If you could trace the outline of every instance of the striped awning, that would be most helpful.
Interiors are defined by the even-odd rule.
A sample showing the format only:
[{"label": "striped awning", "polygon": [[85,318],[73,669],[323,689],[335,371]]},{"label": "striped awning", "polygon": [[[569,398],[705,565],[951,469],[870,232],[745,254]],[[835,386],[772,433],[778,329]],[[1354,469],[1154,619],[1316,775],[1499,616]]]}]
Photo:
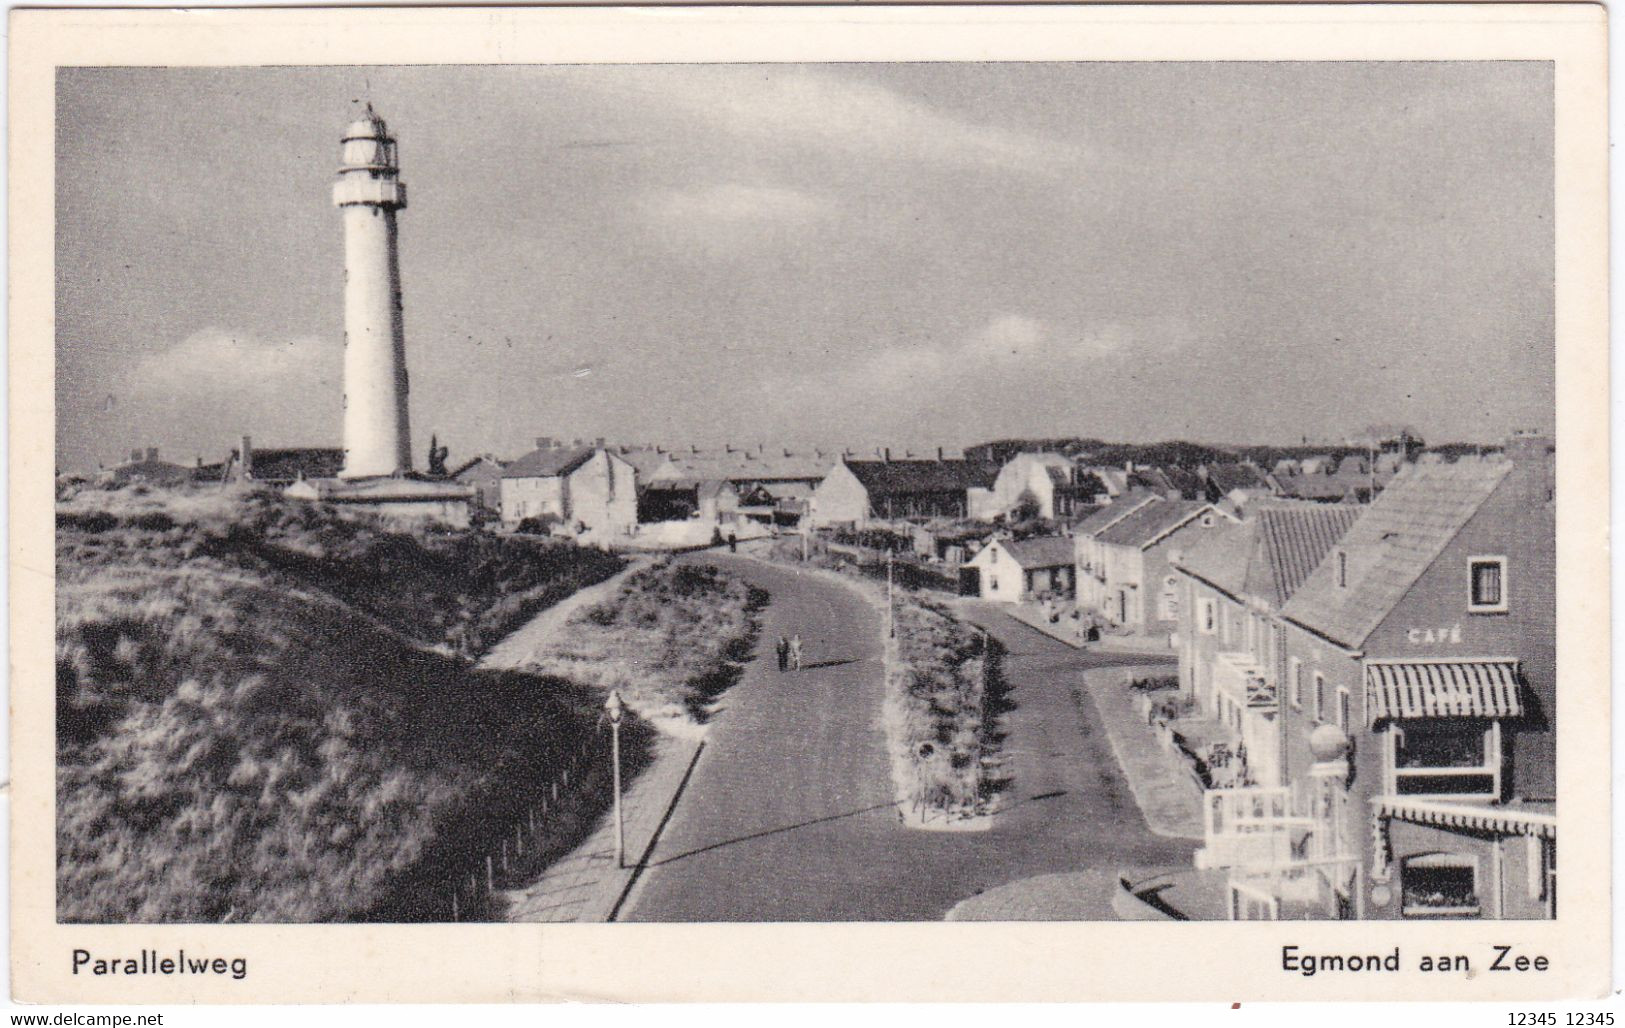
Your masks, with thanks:
[{"label": "striped awning", "polygon": [[1458,716],[1496,718],[1522,715],[1517,662],[1510,660],[1425,661],[1371,661],[1366,664],[1367,711],[1371,723],[1381,718],[1413,718]]},{"label": "striped awning", "polygon": [[1553,814],[1506,807],[1456,804],[1397,796],[1377,796],[1372,801],[1378,816],[1441,827],[1477,831],[1485,831],[1503,835],[1530,835],[1556,839],[1558,822]]}]

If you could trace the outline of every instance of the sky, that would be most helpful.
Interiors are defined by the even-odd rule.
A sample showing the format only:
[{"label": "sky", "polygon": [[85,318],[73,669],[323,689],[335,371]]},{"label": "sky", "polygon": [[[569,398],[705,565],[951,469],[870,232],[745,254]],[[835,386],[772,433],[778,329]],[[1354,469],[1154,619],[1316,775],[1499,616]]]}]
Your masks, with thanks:
[{"label": "sky", "polygon": [[1248,443],[1337,440],[1372,423],[1406,423],[1431,441],[1496,441],[1515,428],[1554,428],[1553,91],[1547,63],[1059,63],[60,70],[57,127],[57,465],[85,470],[150,445],[175,461],[218,460],[246,433],[261,447],[341,444],[343,243],[340,214],[329,202],[342,129],[369,99],[396,135],[410,204],[399,220],[414,452],[421,468],[432,433],[459,459],[481,452],[518,457],[538,435],[706,445],[955,447],[1015,435]]}]

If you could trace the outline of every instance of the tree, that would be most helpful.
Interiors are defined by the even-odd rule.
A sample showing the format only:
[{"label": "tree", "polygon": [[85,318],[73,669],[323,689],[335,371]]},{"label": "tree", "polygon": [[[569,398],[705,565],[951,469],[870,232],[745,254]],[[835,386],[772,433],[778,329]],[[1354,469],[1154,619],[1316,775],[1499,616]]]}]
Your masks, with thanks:
[{"label": "tree", "polygon": [[445,460],[449,454],[449,448],[440,446],[436,435],[431,435],[431,441],[429,449],[427,470],[430,475],[445,477],[447,473]]}]

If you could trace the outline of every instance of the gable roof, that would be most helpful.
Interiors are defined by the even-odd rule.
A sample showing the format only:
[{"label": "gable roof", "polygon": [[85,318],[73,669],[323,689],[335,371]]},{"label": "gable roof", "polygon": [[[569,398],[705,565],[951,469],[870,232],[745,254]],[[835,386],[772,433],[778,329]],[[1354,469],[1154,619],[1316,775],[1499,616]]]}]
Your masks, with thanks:
[{"label": "gable roof", "polygon": [[1214,530],[1188,551],[1178,554],[1170,563],[1235,597],[1241,597],[1246,591],[1249,568],[1252,562],[1257,530],[1256,519],[1237,523],[1227,521],[1215,526]]},{"label": "gable roof", "polygon": [[1251,563],[1245,592],[1262,598],[1278,609],[1286,603],[1361,515],[1363,507],[1301,503],[1273,503],[1259,506],[1252,514],[1256,527],[1257,543]]},{"label": "gable roof", "polygon": [[460,480],[464,475],[477,470],[488,470],[489,474],[498,475],[507,465],[507,463],[487,455],[480,455],[469,460],[460,465],[450,473],[449,478]]},{"label": "gable roof", "polygon": [[1283,617],[1343,645],[1358,649],[1489,497],[1512,468],[1507,462],[1464,461],[1448,465],[1407,465],[1336,544],[1336,549],[1348,555],[1348,585],[1337,586],[1336,561],[1322,560],[1282,609]]},{"label": "gable roof", "polygon": [[1110,503],[1102,506],[1075,524],[1073,530],[1076,535],[1098,536],[1098,534],[1142,507],[1151,503],[1164,502],[1161,496],[1148,490],[1135,490],[1121,495]]},{"label": "gable roof", "polygon": [[[261,448],[250,448],[249,476],[256,480],[267,481],[294,481],[301,477],[308,479],[337,477],[343,467],[345,453],[341,447]],[[231,453],[234,458],[240,457],[240,451],[235,447]]]},{"label": "gable roof", "polygon": [[506,479],[518,478],[551,477],[570,474],[588,461],[597,451],[597,447],[566,447],[534,450],[512,462],[503,470],[502,477]]},{"label": "gable roof", "polygon": [[1144,506],[1099,533],[1096,539],[1105,544],[1145,548],[1204,511],[1215,511],[1211,504],[1199,501],[1175,500],[1165,500]]},{"label": "gable roof", "polygon": [[1222,494],[1238,489],[1257,488],[1265,485],[1264,476],[1256,467],[1241,463],[1207,465],[1207,482]]},{"label": "gable roof", "polygon": [[999,471],[998,464],[964,460],[864,460],[846,460],[845,465],[864,487],[870,496],[936,492],[959,492],[974,488],[991,489]]},{"label": "gable roof", "polygon": [[1071,565],[1074,560],[1074,547],[1072,538],[1064,536],[1030,537],[1024,540],[998,540],[998,544],[1004,548],[1020,566],[1027,569]]}]

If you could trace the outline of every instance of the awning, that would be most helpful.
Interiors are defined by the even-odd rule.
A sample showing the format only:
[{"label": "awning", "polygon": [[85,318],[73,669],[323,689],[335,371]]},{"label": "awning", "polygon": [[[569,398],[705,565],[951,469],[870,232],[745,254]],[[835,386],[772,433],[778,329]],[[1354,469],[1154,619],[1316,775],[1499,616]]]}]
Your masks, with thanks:
[{"label": "awning", "polygon": [[1411,718],[1459,716],[1493,718],[1520,716],[1522,711],[1516,661],[1508,660],[1430,661],[1371,661],[1366,664],[1367,711],[1371,723],[1381,718]]},{"label": "awning", "polygon": [[1557,837],[1557,821],[1554,815],[1515,808],[1472,806],[1394,796],[1373,797],[1377,815],[1415,823],[1472,831],[1480,831],[1503,835],[1529,835],[1551,838]]}]

